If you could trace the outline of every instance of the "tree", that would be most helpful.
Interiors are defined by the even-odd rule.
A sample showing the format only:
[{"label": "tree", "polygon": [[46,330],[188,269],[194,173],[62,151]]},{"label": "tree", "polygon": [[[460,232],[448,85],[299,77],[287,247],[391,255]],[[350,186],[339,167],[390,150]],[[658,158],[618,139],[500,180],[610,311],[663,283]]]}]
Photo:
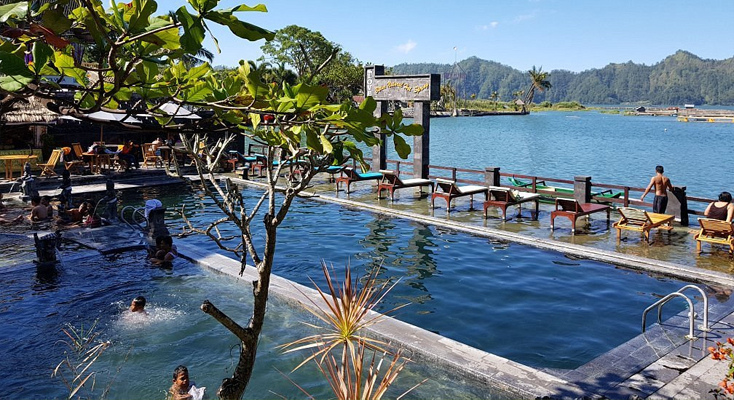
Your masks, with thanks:
[{"label": "tree", "polygon": [[[375,101],[368,97],[358,108],[349,104],[331,105],[326,100],[329,88],[302,83],[275,85],[263,82],[259,73],[244,61],[233,71],[214,71],[208,62],[189,69],[184,62],[184,55],[194,55],[199,51],[212,23],[224,25],[235,35],[246,40],[273,39],[274,33],[237,19],[236,13],[246,11],[267,12],[265,5],[241,6],[217,10],[218,0],[187,0],[193,12],[184,5],[175,11],[176,19],[168,15],[155,16],[158,4],[153,0],[133,0],[129,3],[114,4],[106,11],[99,0],[82,0],[82,6],[66,14],[59,3],[17,2],[0,7],[0,19],[4,24],[0,33],[0,104],[35,97],[52,111],[87,120],[89,113],[101,110],[128,115],[154,114],[161,128],[179,133],[189,155],[193,159],[204,189],[224,215],[201,231],[223,248],[239,256],[242,274],[249,258],[259,274],[251,289],[254,299],[251,316],[246,324],[237,323],[207,300],[201,308],[235,335],[240,345],[239,358],[231,377],[224,379],[217,394],[223,399],[240,399],[245,391],[254,366],[258,341],[264,322],[278,229],[296,196],[305,189],[316,173],[352,157],[364,165],[357,141],[369,147],[380,143],[376,132],[392,137],[398,154],[405,158],[411,150],[401,135],[422,135],[420,125],[403,125],[401,113],[374,118]],[[267,145],[266,190],[256,202],[247,207],[239,190],[229,178],[220,183],[215,173],[223,156],[237,135],[245,135]],[[181,125],[174,123],[173,116],[159,109],[167,102],[210,111],[211,116],[195,124]],[[96,64],[82,64],[72,43],[82,47],[92,42],[99,53]],[[250,228],[253,221],[263,221],[265,238],[262,249],[255,248]],[[240,232],[234,246],[218,234],[218,226],[233,223]],[[58,76],[73,78],[79,85],[73,96],[63,96],[58,84]],[[278,180],[281,172],[300,169],[300,181]],[[216,142],[205,145],[211,133],[217,136]],[[32,54],[33,61],[26,63],[24,54]],[[265,215],[261,218],[258,213],[262,208]]]},{"label": "tree", "polygon": [[[543,92],[550,89],[552,85],[548,80],[550,74],[542,71],[542,67],[536,70],[534,65],[531,70],[528,71],[531,81],[525,100],[525,104],[529,105],[532,103],[536,90]],[[523,105],[523,110],[525,107]]]},{"label": "tree", "polygon": [[278,63],[293,66],[300,82],[310,84],[321,84],[330,88],[329,96],[332,101],[339,102],[346,98],[359,93],[363,79],[363,69],[360,62],[352,57],[348,52],[344,52],[337,44],[327,40],[320,32],[314,32],[299,26],[291,25],[277,31],[273,40],[264,44],[261,48],[264,53]]}]

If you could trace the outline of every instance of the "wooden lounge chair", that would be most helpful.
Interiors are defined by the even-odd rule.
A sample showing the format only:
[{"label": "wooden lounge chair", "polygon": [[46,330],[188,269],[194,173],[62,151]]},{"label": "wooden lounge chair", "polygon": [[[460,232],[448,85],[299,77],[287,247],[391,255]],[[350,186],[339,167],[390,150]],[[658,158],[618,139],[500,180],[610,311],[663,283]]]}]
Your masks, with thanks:
[{"label": "wooden lounge chair", "polygon": [[490,186],[489,189],[489,199],[484,202],[484,218],[487,219],[487,209],[490,207],[497,207],[501,209],[503,221],[507,221],[506,213],[509,206],[517,205],[519,208],[519,215],[522,211],[521,207],[521,203],[533,201],[535,205],[535,211],[533,219],[537,221],[540,196],[540,194],[514,191],[509,188]]},{"label": "wooden lounge chair", "polygon": [[54,169],[60,158],[62,150],[60,149],[54,149],[48,159],[46,163],[38,163],[37,165],[42,168],[41,176],[48,176],[46,177],[54,176],[58,176],[54,170]]},{"label": "wooden lounge chair", "polygon": [[470,196],[470,210],[473,206],[473,198],[474,194],[484,193],[485,200],[488,200],[488,194],[489,188],[484,186],[474,185],[457,186],[455,181],[440,179],[436,179],[436,184],[443,191],[439,192],[434,191],[431,197],[431,207],[434,207],[435,198],[443,198],[447,204],[447,213],[450,209],[451,200],[458,197]]},{"label": "wooden lounge chair", "polygon": [[421,197],[423,193],[422,188],[425,186],[430,186],[432,193],[434,190],[434,182],[427,179],[416,178],[401,180],[395,172],[390,170],[380,170],[379,172],[383,174],[383,177],[381,181],[378,185],[378,198],[379,200],[382,191],[387,190],[390,195],[390,199],[394,200],[394,190],[404,188],[419,187]]},{"label": "wooden lounge chair", "polygon": [[143,165],[147,168],[150,162],[156,168],[159,164],[163,167],[163,159],[159,156],[155,154],[156,148],[154,144],[150,143],[144,143],[143,146]]},{"label": "wooden lounge chair", "polygon": [[589,215],[598,212],[606,211],[607,215],[607,222],[609,222],[610,214],[610,206],[606,205],[589,203],[580,203],[573,199],[556,198],[555,202],[556,210],[551,213],[550,229],[554,230],[554,219],[559,216],[568,218],[572,224],[571,231],[574,235],[576,226],[576,220],[580,217]]},{"label": "wooden lounge chair", "polygon": [[374,172],[360,173],[355,170],[351,167],[346,167],[341,171],[343,175],[336,179],[336,191],[339,192],[339,185],[341,182],[346,183],[347,186],[346,193],[350,193],[350,186],[352,182],[360,181],[373,180],[378,180],[382,178],[383,174],[379,172]]},{"label": "wooden lounge chair", "polygon": [[701,228],[699,232],[695,235],[696,243],[696,250],[699,255],[702,251],[701,248],[702,242],[707,242],[713,244],[721,244],[729,246],[729,253],[734,255],[734,227],[732,223],[721,220],[702,218],[698,220]]},{"label": "wooden lounge chair", "polygon": [[674,215],[661,214],[648,212],[640,209],[626,207],[618,208],[620,215],[620,220],[612,225],[617,230],[617,236],[618,242],[621,237],[622,229],[630,230],[644,233],[645,241],[649,242],[650,229],[664,229],[669,231],[673,229],[672,222],[674,219]]}]

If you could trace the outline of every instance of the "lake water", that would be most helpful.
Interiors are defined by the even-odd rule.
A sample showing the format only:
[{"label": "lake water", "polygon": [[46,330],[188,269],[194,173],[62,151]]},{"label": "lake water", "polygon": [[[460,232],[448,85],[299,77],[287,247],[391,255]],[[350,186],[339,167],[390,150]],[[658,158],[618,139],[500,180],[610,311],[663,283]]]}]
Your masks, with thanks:
[{"label": "lake water", "polygon": [[[688,195],[712,198],[722,191],[734,191],[734,183],[727,170],[733,158],[734,123],[690,123],[678,122],[672,117],[639,117],[603,113],[596,111],[577,112],[543,112],[522,116],[498,116],[431,119],[430,162],[434,165],[482,170],[490,166],[499,166],[503,172],[572,180],[575,175],[590,175],[593,182],[645,188],[657,165],[663,165],[674,186],[686,186]],[[388,158],[398,159],[397,155],[391,151]]]}]

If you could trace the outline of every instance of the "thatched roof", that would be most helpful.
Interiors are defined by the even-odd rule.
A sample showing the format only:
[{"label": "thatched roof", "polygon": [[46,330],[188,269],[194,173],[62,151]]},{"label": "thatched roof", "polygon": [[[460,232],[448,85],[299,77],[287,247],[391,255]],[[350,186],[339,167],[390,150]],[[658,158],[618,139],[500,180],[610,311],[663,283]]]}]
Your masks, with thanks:
[{"label": "thatched roof", "polygon": [[16,125],[21,124],[46,124],[56,121],[61,115],[47,109],[42,101],[34,97],[30,97],[27,102],[22,101],[15,104],[12,111],[7,112],[0,115],[0,123]]}]

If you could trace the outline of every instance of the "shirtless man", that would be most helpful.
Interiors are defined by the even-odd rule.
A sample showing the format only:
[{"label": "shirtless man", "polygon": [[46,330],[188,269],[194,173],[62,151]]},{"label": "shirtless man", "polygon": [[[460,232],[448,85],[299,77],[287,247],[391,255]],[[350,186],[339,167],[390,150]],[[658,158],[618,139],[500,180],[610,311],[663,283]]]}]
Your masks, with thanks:
[{"label": "shirtless man", "polygon": [[667,207],[668,199],[666,189],[673,190],[672,184],[670,182],[669,178],[663,175],[664,171],[663,166],[658,165],[656,168],[656,175],[652,177],[649,184],[640,199],[640,201],[644,201],[645,196],[649,193],[653,186],[655,187],[655,194],[653,202],[653,213],[664,213]]}]

